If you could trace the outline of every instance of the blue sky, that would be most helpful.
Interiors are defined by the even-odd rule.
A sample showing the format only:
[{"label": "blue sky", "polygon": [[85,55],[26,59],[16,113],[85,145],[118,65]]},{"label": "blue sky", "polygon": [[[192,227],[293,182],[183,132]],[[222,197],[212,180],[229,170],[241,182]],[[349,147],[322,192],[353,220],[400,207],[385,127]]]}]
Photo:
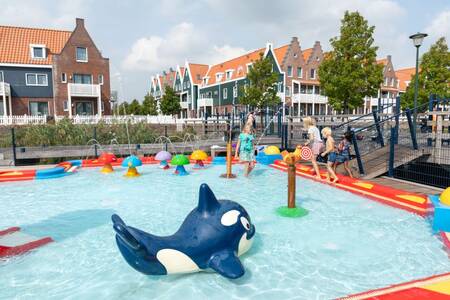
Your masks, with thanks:
[{"label": "blue sky", "polygon": [[0,24],[65,29],[73,29],[76,17],[85,18],[87,28],[103,55],[110,58],[112,88],[118,90],[120,100],[128,100],[134,98],[142,99],[149,88],[150,76],[177,64],[183,65],[186,59],[193,62],[210,64],[221,61],[253,49],[263,47],[267,41],[274,43],[275,47],[289,42],[292,36],[298,36],[302,48],[310,48],[316,40],[321,42],[324,49],[329,50],[329,39],[338,34],[340,21],[345,10],[358,10],[376,27],[375,42],[379,47],[378,56],[392,55],[395,68],[414,66],[415,50],[407,36],[418,31],[423,31],[430,34],[420,51],[425,51],[438,37],[443,36],[450,41],[450,0],[339,0],[285,0],[271,1],[249,0],[166,0],[155,1],[81,0],[60,1],[16,0],[0,0]]}]

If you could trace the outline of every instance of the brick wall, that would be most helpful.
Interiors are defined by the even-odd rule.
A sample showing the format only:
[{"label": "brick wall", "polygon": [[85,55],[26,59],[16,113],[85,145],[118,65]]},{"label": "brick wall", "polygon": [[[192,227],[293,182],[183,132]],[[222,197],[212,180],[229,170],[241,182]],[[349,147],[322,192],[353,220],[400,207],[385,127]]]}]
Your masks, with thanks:
[{"label": "brick wall", "polygon": [[[103,57],[86,30],[82,19],[77,19],[75,28],[71,36],[63,49],[59,55],[54,55],[53,62],[53,66],[55,109],[57,115],[68,115],[68,112],[63,110],[64,101],[68,100],[68,83],[73,82],[73,74],[92,74],[92,84],[99,84],[99,74],[103,75],[103,84],[101,87],[101,98],[104,104],[104,110],[103,114],[107,115],[111,114],[110,95],[110,82],[109,59]],[[76,47],[83,47],[87,48],[88,54],[88,63],[76,62]],[[67,83],[62,83],[61,76],[62,72],[66,74]]]},{"label": "brick wall", "polygon": [[11,98],[12,108],[12,114],[15,115],[26,115],[24,114],[30,115],[29,106],[29,102],[47,102],[48,104],[49,115],[53,115],[54,114],[53,107],[53,99],[51,98],[40,98],[18,97],[13,97]]}]

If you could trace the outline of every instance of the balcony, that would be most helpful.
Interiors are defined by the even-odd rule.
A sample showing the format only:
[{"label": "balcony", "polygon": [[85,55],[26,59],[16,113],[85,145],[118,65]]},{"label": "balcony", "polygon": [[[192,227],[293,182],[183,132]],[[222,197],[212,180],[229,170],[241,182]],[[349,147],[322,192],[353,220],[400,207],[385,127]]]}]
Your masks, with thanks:
[{"label": "balcony", "polygon": [[0,83],[0,96],[10,96],[11,92],[10,91],[10,85],[9,83],[1,82]]},{"label": "balcony", "polygon": [[68,86],[68,94],[72,97],[100,97],[100,93],[101,89],[100,85],[90,84],[83,84],[69,83]]},{"label": "balcony", "polygon": [[293,94],[292,97],[292,103],[308,103],[323,104],[327,104],[328,102],[327,97],[322,95],[316,94]]},{"label": "balcony", "polygon": [[180,105],[182,109],[188,109],[189,107],[189,103],[187,102],[180,102]]},{"label": "balcony", "polygon": [[206,107],[211,106],[212,108],[213,104],[213,98],[202,98],[198,99],[197,105],[199,108],[202,107]]}]

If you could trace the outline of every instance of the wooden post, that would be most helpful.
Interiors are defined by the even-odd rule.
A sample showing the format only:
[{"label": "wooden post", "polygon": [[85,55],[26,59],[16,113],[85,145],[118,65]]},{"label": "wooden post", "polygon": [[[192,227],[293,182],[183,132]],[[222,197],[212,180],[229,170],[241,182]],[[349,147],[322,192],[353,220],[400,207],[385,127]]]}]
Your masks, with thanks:
[{"label": "wooden post", "polygon": [[229,123],[227,123],[228,131],[228,140],[226,148],[227,152],[226,157],[226,173],[219,176],[222,178],[226,178],[229,179],[236,178],[236,175],[232,173],[232,142],[231,131],[231,127]]},{"label": "wooden post", "polygon": [[295,208],[296,206],[295,202],[296,188],[296,170],[295,163],[288,163],[288,208]]}]

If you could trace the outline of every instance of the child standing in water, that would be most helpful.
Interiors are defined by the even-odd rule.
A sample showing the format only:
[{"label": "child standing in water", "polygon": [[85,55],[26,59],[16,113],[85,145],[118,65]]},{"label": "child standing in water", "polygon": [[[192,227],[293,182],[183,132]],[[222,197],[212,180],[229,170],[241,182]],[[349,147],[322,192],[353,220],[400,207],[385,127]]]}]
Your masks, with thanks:
[{"label": "child standing in water", "polygon": [[335,147],[335,142],[332,136],[332,132],[330,128],[326,127],[322,129],[322,135],[326,140],[326,151],[322,152],[321,156],[324,157],[328,154],[327,168],[328,175],[327,173],[327,181],[331,182],[331,178],[333,178],[332,182],[335,183],[338,181],[338,176],[337,178],[335,171],[334,173],[333,165],[335,164],[337,157],[337,155]]},{"label": "child standing in water", "polygon": [[303,119],[303,124],[308,133],[308,139],[303,146],[309,146],[313,153],[311,160],[317,179],[321,179],[319,167],[317,163],[317,157],[320,153],[323,147],[323,142],[321,138],[319,130],[316,126],[315,118],[307,117]]},{"label": "child standing in water", "polygon": [[241,161],[245,162],[244,171],[244,176],[248,176],[254,167],[254,146],[253,144],[254,140],[254,136],[252,133],[252,124],[247,123],[239,137],[236,147],[235,158]]}]

